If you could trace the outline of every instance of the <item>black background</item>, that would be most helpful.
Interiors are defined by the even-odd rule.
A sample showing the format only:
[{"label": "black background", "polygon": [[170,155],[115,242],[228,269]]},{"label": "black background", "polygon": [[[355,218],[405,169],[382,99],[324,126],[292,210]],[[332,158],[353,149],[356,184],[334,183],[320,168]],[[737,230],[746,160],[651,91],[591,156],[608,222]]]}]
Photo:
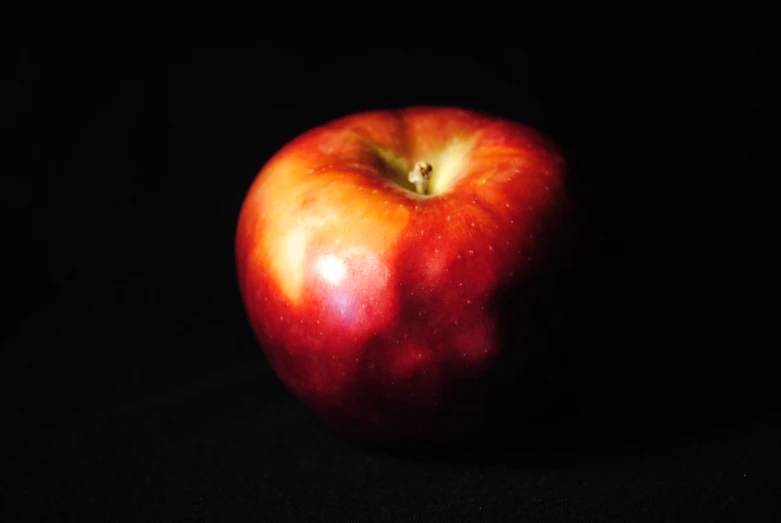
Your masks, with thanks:
[{"label": "black background", "polygon": [[[12,306],[5,314],[2,377],[6,435],[2,509],[15,520],[114,521],[646,521],[777,521],[781,512],[781,437],[776,402],[773,258],[775,198],[770,188],[777,171],[779,84],[770,23],[747,15],[679,10],[674,13],[631,15],[632,23],[615,24],[604,18],[546,26],[515,48],[511,37],[477,49],[451,47],[395,49],[353,46],[339,50],[313,44],[303,51],[276,40],[236,49],[198,49],[166,45],[44,45],[13,50],[3,126],[10,166],[2,175],[4,254],[3,293]],[[241,306],[233,265],[233,235],[241,199],[261,165],[284,143],[315,125],[355,111],[415,104],[456,105],[479,109],[527,123],[553,136],[567,151],[580,200],[604,227],[595,249],[613,277],[584,313],[580,357],[570,369],[570,403],[562,406],[561,419],[526,428],[520,436],[437,455],[381,452],[352,445],[322,426],[278,383],[254,340]]]}]

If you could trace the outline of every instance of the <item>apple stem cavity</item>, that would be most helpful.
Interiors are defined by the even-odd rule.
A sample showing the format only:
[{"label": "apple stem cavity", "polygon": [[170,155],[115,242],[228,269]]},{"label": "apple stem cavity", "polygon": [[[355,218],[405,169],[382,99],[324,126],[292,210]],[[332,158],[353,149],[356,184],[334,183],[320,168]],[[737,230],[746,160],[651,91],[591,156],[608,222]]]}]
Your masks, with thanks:
[{"label": "apple stem cavity", "polygon": [[421,195],[426,195],[429,191],[429,180],[431,176],[432,166],[424,161],[418,161],[415,165],[412,171],[409,171],[408,180],[415,185],[417,193]]}]

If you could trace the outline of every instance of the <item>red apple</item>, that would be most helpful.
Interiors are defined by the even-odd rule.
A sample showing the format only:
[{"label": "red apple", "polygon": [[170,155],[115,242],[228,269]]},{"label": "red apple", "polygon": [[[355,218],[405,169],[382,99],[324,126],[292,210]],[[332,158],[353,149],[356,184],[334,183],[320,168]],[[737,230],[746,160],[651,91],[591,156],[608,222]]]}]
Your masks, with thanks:
[{"label": "red apple", "polygon": [[570,222],[565,160],[555,143],[529,127],[482,113],[455,108],[414,107],[400,110],[368,112],[345,117],[306,132],[283,147],[263,167],[245,197],[237,228],[236,253],[240,288],[251,325],[273,369],[288,388],[330,426],[364,442],[391,443],[438,439],[472,433],[493,419],[538,404],[558,359],[552,336],[556,334],[559,273]]}]

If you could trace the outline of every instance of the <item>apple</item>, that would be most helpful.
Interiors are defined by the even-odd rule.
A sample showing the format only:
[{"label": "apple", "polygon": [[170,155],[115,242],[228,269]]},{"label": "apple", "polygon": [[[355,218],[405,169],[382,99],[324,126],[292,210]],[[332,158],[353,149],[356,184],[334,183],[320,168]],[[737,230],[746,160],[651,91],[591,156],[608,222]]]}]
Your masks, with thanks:
[{"label": "apple", "polygon": [[248,191],[239,216],[235,244],[239,286],[251,326],[275,373],[322,421],[348,437],[367,443],[386,444],[444,440],[476,433],[506,417],[544,405],[561,362],[562,292],[572,221],[566,162],[555,141],[527,126],[481,112],[450,107],[413,107],[354,114],[317,127],[290,141],[263,166]]}]

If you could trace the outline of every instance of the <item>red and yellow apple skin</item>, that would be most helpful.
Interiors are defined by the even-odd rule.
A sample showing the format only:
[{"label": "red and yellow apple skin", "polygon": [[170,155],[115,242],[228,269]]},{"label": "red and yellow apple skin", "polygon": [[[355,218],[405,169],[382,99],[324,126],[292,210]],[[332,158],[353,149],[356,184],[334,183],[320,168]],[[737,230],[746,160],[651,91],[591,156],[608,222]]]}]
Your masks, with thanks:
[{"label": "red and yellow apple skin", "polygon": [[[251,325],[273,369],[287,387],[329,425],[348,436],[369,443],[396,443],[454,437],[472,432],[490,421],[489,416],[535,404],[545,381],[558,360],[549,335],[555,331],[557,272],[569,218],[565,160],[552,140],[526,126],[478,112],[442,107],[414,107],[400,110],[368,112],[345,117],[312,130],[291,141],[269,160],[252,184],[241,209],[236,236],[236,255],[240,290]],[[432,165],[431,195],[418,195],[405,176],[419,160]]]}]

